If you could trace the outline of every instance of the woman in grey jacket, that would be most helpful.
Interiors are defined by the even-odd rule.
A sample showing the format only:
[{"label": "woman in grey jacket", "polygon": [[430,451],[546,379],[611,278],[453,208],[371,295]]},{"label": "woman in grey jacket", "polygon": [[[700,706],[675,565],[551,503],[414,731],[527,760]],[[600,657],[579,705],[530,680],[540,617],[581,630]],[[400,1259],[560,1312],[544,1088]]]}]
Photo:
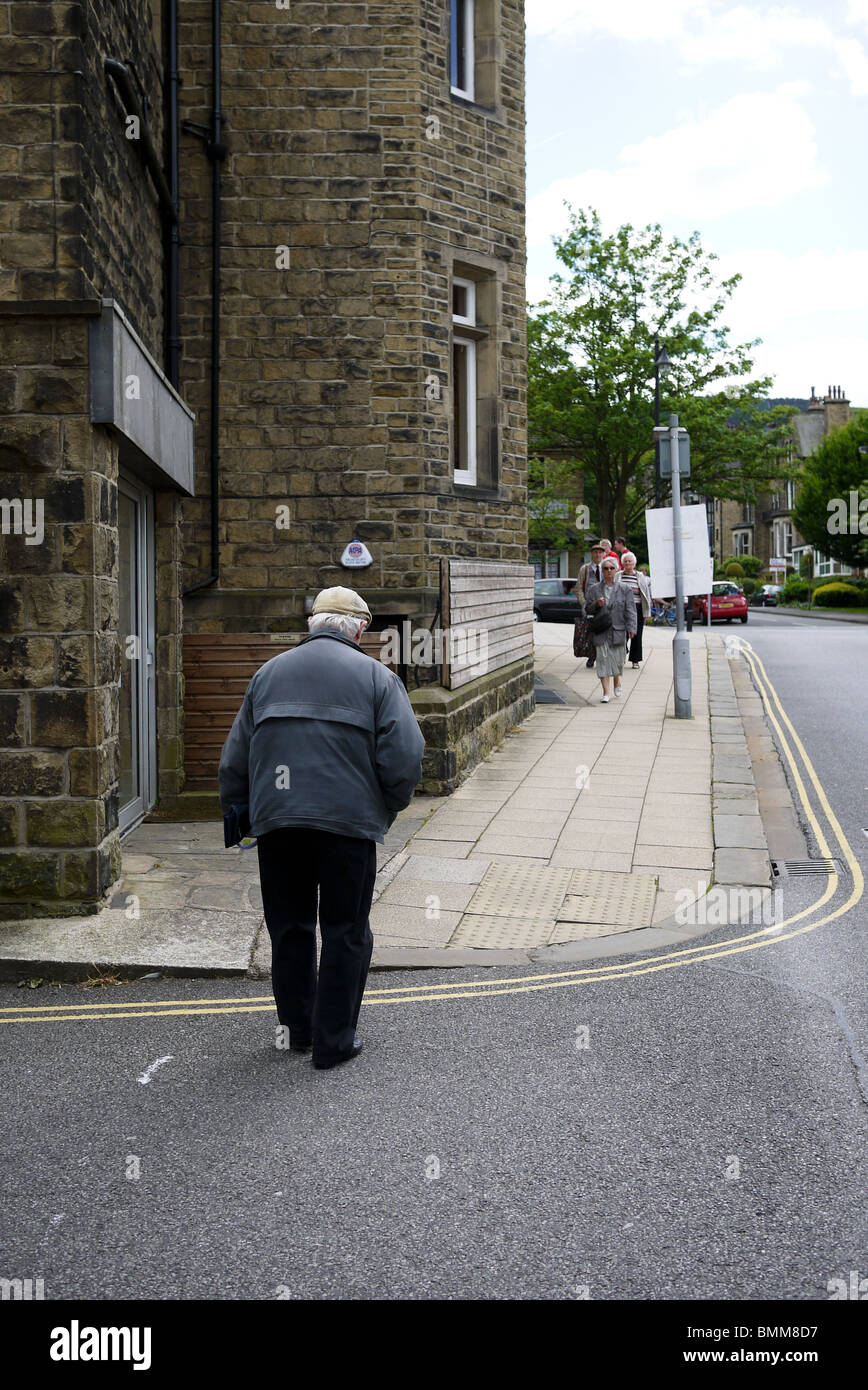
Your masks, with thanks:
[{"label": "woman in grey jacket", "polygon": [[609,613],[612,624],[594,635],[596,654],[596,670],[602,684],[602,703],[608,703],[610,699],[610,681],[613,677],[616,698],[621,698],[621,681],[627,641],[635,635],[637,624],[636,607],[633,591],[617,582],[619,567],[616,560],[607,556],[602,565],[603,581],[588,587],[585,604],[586,617],[591,618],[604,611]]}]

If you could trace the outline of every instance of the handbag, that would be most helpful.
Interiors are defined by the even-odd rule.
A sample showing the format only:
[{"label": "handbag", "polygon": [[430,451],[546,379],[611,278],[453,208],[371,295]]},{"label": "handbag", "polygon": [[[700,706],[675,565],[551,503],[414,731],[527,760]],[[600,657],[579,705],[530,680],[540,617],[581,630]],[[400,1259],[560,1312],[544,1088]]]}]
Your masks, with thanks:
[{"label": "handbag", "polygon": [[591,631],[595,634],[600,634],[612,627],[612,620],[610,612],[607,608],[603,608],[591,618],[588,620]]},{"label": "handbag", "polygon": [[576,620],[574,631],[573,646],[574,656],[578,658],[594,656],[595,647],[589,621],[586,617],[582,616]]}]

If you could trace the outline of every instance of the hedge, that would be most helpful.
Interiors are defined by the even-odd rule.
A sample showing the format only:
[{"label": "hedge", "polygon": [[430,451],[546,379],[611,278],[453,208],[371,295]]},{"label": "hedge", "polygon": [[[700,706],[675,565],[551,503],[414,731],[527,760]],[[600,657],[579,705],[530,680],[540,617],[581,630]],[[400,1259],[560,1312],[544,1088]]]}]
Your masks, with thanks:
[{"label": "hedge", "polygon": [[857,607],[863,605],[864,594],[861,590],[853,585],[837,582],[833,582],[820,587],[814,590],[812,602],[813,606],[826,607]]}]

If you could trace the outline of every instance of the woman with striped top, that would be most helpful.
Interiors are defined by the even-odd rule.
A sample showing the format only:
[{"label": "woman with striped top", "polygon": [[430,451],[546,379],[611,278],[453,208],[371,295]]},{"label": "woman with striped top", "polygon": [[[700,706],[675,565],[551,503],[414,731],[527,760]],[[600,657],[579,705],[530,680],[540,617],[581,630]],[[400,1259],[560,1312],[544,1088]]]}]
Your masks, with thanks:
[{"label": "woman with striped top", "polygon": [[620,583],[629,587],[633,590],[637,613],[637,621],[636,632],[630,643],[629,658],[633,669],[637,669],[643,659],[642,642],[642,635],[645,619],[649,616],[651,596],[650,583],[646,576],[636,571],[636,557],[633,552],[625,551],[621,557],[621,572],[619,578]]}]

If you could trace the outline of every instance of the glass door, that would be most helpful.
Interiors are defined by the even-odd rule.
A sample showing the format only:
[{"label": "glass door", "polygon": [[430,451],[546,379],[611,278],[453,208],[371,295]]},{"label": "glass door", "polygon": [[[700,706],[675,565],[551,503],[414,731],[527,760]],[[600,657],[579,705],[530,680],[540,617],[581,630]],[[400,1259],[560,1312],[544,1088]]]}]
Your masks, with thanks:
[{"label": "glass door", "polygon": [[155,780],[154,625],[153,503],[151,491],[136,480],[122,475],[119,482],[118,508],[120,636],[119,722],[120,763],[119,772],[119,828],[122,834],[140,821],[152,805]]}]

